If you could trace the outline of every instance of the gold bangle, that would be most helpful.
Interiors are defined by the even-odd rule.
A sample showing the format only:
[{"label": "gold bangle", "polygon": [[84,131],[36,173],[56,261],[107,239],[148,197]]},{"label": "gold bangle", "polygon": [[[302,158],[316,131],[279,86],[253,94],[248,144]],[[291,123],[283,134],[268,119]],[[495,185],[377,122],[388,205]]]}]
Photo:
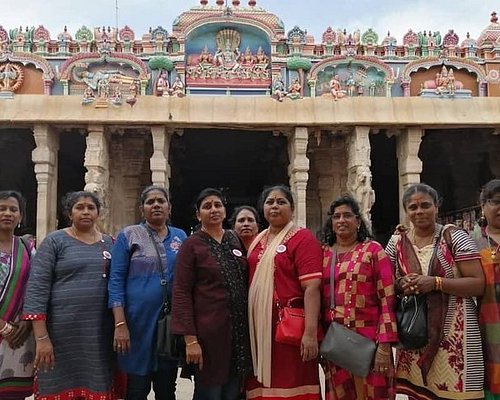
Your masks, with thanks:
[{"label": "gold bangle", "polygon": [[117,322],[115,325],[116,328],[122,326],[126,324],[126,322],[124,321],[119,321],[121,322]]},{"label": "gold bangle", "polygon": [[435,290],[438,291],[442,291],[442,278],[438,276],[436,276],[435,279]]},{"label": "gold bangle", "polygon": [[193,341],[185,344],[187,345],[185,346],[190,346],[198,343],[198,341],[196,340]]}]

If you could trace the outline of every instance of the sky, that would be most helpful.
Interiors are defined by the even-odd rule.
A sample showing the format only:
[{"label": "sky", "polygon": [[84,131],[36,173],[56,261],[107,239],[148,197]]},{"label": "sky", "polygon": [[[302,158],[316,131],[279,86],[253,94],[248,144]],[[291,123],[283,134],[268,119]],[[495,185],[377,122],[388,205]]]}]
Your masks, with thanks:
[{"label": "sky", "polygon": [[[489,24],[491,11],[500,11],[500,1],[494,0],[377,0],[257,0],[257,6],[275,14],[284,22],[286,33],[296,25],[315,37],[315,42],[321,42],[322,33],[330,26],[335,30],[345,28],[349,32],[359,29],[363,32],[371,27],[379,36],[379,44],[389,31],[400,44],[405,33],[410,29],[416,32],[425,30],[440,31],[442,36],[451,28],[459,35],[460,43],[469,31],[472,38],[477,38]],[[116,26],[116,4],[118,1],[118,27],[129,25],[134,31],[137,39],[151,27],[161,26],[170,32],[175,18],[184,11],[199,4],[199,0],[86,0],[82,1],[68,0],[15,0],[15,6],[0,7],[0,25],[8,30],[21,26],[45,26],[55,39],[67,24],[69,33],[73,35],[83,24],[90,28],[101,26]],[[246,7],[248,0],[241,0],[241,5]],[[209,0],[209,6],[215,6],[215,0]],[[7,4],[8,0],[0,0],[0,4]]]}]

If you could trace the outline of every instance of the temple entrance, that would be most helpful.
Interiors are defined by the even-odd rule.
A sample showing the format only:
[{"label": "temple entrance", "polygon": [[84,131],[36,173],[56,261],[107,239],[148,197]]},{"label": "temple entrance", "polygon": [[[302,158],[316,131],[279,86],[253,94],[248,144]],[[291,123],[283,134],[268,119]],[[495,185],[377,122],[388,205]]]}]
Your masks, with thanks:
[{"label": "temple entrance", "polygon": [[372,187],[376,192],[375,202],[371,210],[372,228],[373,234],[376,239],[385,246],[393,232],[399,221],[398,168],[398,164],[396,154],[396,136],[388,137],[382,133],[370,135],[371,155]]},{"label": "temple entrance", "polygon": [[204,188],[213,187],[222,190],[228,201],[227,213],[228,219],[235,207],[246,204],[255,206],[259,195],[264,187],[275,184],[288,184],[287,168],[289,163],[286,137],[274,135],[270,132],[260,132],[217,130],[194,130],[186,129],[182,136],[173,136],[171,140],[170,155],[170,164],[172,168],[170,187],[173,208],[172,217],[172,224],[182,228],[189,234],[197,224],[194,205],[197,194]]}]

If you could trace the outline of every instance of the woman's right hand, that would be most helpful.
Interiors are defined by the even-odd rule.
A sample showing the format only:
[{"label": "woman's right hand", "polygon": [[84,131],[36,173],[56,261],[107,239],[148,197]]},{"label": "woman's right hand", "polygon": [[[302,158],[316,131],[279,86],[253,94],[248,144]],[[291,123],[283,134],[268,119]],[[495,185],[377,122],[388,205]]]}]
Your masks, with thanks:
[{"label": "woman's right hand", "polygon": [[129,327],[125,324],[115,327],[114,336],[114,350],[118,353],[127,353],[130,349],[130,336],[128,328]]},{"label": "woman's right hand", "polygon": [[195,341],[187,341],[186,344],[186,363],[190,364],[194,364],[198,365],[199,370],[202,370],[203,366],[203,359],[202,350],[200,344],[199,344],[196,339]]},{"label": "woman's right hand", "polygon": [[37,340],[36,345],[36,353],[34,363],[34,367],[46,372],[54,368],[55,364],[55,359],[54,355],[53,346],[49,337],[45,337],[47,338],[41,340]]}]

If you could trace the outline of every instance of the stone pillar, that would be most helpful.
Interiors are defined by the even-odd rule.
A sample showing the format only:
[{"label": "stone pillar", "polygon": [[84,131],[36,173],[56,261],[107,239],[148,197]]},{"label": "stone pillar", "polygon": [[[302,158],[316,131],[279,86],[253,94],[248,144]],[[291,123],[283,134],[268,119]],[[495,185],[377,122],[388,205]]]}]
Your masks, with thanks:
[{"label": "stone pillar", "polygon": [[290,187],[296,198],[295,213],[295,222],[298,226],[305,227],[306,225],[306,192],[309,175],[309,159],[307,158],[308,134],[308,129],[305,127],[296,127],[290,136],[288,142],[288,150],[290,163],[288,169]]},{"label": "stone pillar", "polygon": [[153,153],[150,162],[151,176],[152,184],[164,187],[168,190],[169,188],[169,181],[171,174],[171,169],[169,163],[169,153],[171,133],[166,131],[166,126],[151,126],[151,132],[153,143]]},{"label": "stone pillar", "polygon": [[109,232],[110,223],[109,218],[110,213],[109,188],[109,148],[108,139],[102,125],[90,125],[88,128],[88,133],[86,141],[86,148],[84,165],[87,170],[85,177],[85,190],[95,193],[100,199],[102,204],[100,216],[99,227],[103,232]]},{"label": "stone pillar", "polygon": [[399,176],[399,200],[400,198],[399,208],[400,222],[407,224],[406,216],[401,203],[401,199],[404,192],[410,185],[420,182],[420,175],[422,171],[422,162],[418,157],[418,153],[423,135],[423,129],[420,127],[410,127],[397,136],[397,153]]},{"label": "stone pillar", "polygon": [[57,183],[58,161],[59,138],[57,133],[53,129],[47,125],[35,125],[33,131],[36,147],[32,152],[32,157],[37,183],[37,213],[36,236],[38,244],[52,231],[56,229],[57,225]]},{"label": "stone pillar", "polygon": [[369,138],[370,127],[362,126],[356,126],[352,134],[348,136],[346,140],[347,154],[347,172],[348,170],[347,187],[348,191],[352,194],[359,203],[361,215],[364,219],[371,230],[371,218],[370,211],[375,201],[375,193],[371,185],[372,180],[370,155],[371,149]]}]

